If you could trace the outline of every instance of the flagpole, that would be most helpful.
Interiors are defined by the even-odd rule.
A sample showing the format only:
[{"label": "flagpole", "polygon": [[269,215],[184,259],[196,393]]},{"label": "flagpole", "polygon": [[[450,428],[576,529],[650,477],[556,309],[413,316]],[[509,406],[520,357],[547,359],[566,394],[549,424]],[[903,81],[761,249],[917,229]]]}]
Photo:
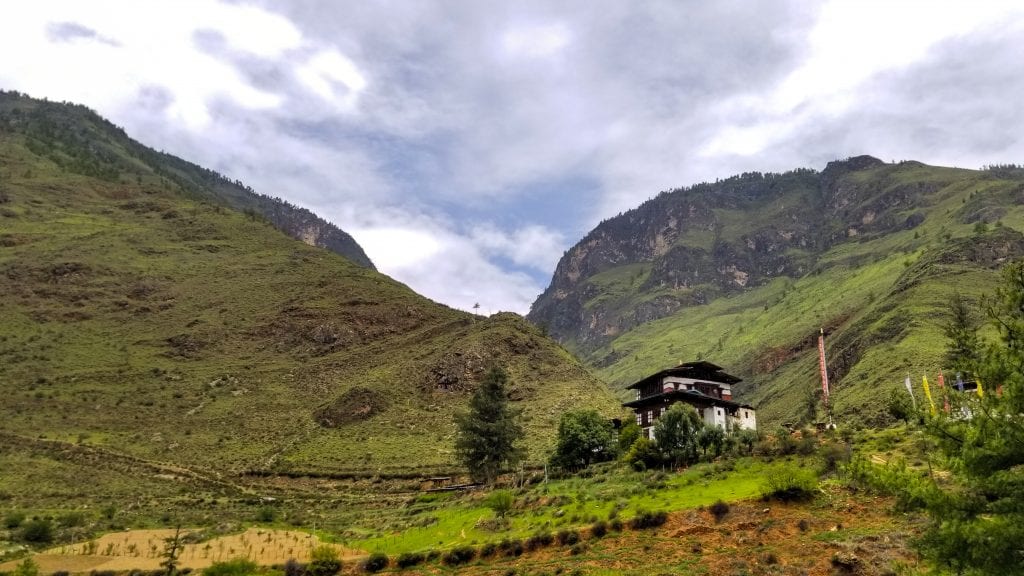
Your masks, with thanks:
[{"label": "flagpole", "polygon": [[831,405],[829,401],[829,397],[830,393],[825,353],[824,338],[824,331],[822,326],[819,330],[819,363],[823,394],[823,399],[828,417],[829,421],[828,427],[833,430],[835,427],[832,416]]}]

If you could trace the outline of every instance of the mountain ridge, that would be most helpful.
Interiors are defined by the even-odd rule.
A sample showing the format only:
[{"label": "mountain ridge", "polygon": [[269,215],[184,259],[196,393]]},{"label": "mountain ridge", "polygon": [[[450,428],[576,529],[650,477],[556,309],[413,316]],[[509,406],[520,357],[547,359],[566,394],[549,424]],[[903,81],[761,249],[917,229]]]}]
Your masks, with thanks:
[{"label": "mountain ridge", "polygon": [[[748,381],[737,389],[743,400],[764,403],[766,422],[797,421],[809,403],[802,398],[813,394],[816,366],[809,345],[823,326],[829,334],[830,376],[850,402],[837,407],[852,419],[880,423],[887,419],[878,393],[894,389],[900,372],[937,371],[941,366],[943,302],[955,288],[974,299],[995,285],[995,267],[1023,254],[1020,231],[1024,229],[1024,171],[1012,165],[978,170],[934,167],[913,161],[887,163],[867,155],[828,163],[821,172],[805,168],[777,174],[745,173],[722,180],[667,191],[618,216],[604,221],[564,254],[548,287],[527,315],[619,389],[649,373],[689,358],[704,357],[738,372]],[[900,348],[900,355],[879,366],[880,347]],[[906,331],[891,329],[901,321],[912,326]]]},{"label": "mountain ridge", "polygon": [[121,172],[134,173],[144,166],[197,199],[218,204],[264,218],[282,232],[305,243],[335,252],[364,267],[375,269],[362,247],[347,233],[309,210],[292,204],[280,198],[259,194],[241,182],[164,152],[152,150],[128,136],[125,131],[85,106],[34,99],[17,92],[0,90],[0,121],[7,130],[25,134],[27,146],[33,151],[48,157],[69,171],[115,182]]}]

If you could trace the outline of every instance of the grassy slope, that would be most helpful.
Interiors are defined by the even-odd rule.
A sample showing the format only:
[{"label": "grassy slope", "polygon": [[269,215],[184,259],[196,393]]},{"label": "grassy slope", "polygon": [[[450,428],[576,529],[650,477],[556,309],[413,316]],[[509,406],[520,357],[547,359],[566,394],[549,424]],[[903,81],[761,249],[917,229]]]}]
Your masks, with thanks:
[{"label": "grassy slope", "polygon": [[[463,568],[446,567],[436,559],[403,572],[419,574],[453,573],[500,574],[515,568],[519,573],[568,572],[578,568],[587,574],[651,574],[654,570],[712,574],[748,572],[758,574],[796,571],[818,574],[831,573],[830,559],[837,550],[854,550],[865,566],[875,570],[917,564],[905,543],[915,530],[912,517],[889,515],[887,501],[862,493],[851,493],[830,479],[812,502],[793,504],[756,501],[766,488],[766,475],[776,471],[818,467],[821,463],[812,457],[795,456],[771,461],[750,457],[714,464],[699,464],[677,474],[654,471],[640,473],[606,466],[585,478],[572,478],[536,484],[516,491],[516,504],[505,529],[488,526],[493,514],[484,504],[486,493],[403,494],[387,503],[331,505],[320,491],[318,535],[359,554],[382,551],[394,559],[404,552],[442,551],[467,544],[479,550],[507,539],[524,543],[535,534],[577,533],[582,543],[574,547],[553,542],[516,556],[499,550],[493,556],[476,559]],[[670,512],[667,524],[655,529],[631,530],[627,523],[641,510]],[[612,529],[603,537],[594,537],[588,529],[597,521],[616,519],[627,524],[622,532]],[[718,501],[731,503],[724,518],[717,522],[705,508]],[[357,561],[347,560],[347,573],[359,573]],[[80,558],[70,555],[64,559],[70,565]]]},{"label": "grassy slope", "polygon": [[[997,261],[975,262],[968,253],[971,243],[1000,245],[1013,242],[1017,231],[1024,230],[1024,210],[1015,196],[1021,181],[999,179],[982,172],[931,167],[910,163],[895,170],[890,167],[851,173],[851,182],[869,182],[885,171],[888,185],[938,182],[942,188],[928,196],[926,205],[907,207],[907,212],[923,208],[926,220],[913,230],[900,230],[866,240],[854,237],[819,256],[811,273],[799,278],[783,277],[733,296],[716,298],[706,305],[683,308],[674,315],[641,325],[616,337],[611,343],[584,357],[608,381],[620,388],[655,370],[697,357],[707,358],[746,378],[740,390],[743,399],[759,407],[761,422],[768,424],[799,419],[807,394],[819,387],[815,338],[820,326],[828,332],[828,353],[833,367],[834,408],[841,419],[876,422],[884,419],[884,400],[909,371],[917,382],[925,372],[933,379],[942,365],[945,343],[941,329],[945,303],[955,290],[974,300],[995,288]],[[618,308],[628,310],[651,295],[631,293],[644,269],[644,264],[632,264],[603,272],[588,280],[608,290],[597,298],[619,298]],[[999,209],[999,226],[979,235],[971,223],[964,223],[964,213],[986,207]],[[723,235],[738,234],[744,221],[734,218],[726,224]]]},{"label": "grassy slope", "polygon": [[[0,432],[81,442],[144,458],[223,470],[391,471],[451,466],[452,417],[469,393],[437,391],[432,370],[448,368],[470,384],[488,362],[506,363],[525,414],[531,458],[543,460],[561,410],[590,405],[613,414],[617,408],[604,386],[563,350],[520,319],[509,314],[483,319],[430,302],[390,279],[326,251],[289,239],[258,219],[185,197],[178,186],[141,165],[113,180],[77,175],[28,150],[22,134],[0,133],[0,292],[5,295],[0,305]],[[354,388],[366,389],[342,407],[353,421],[337,428],[323,428],[312,417],[317,408],[340,398]],[[470,365],[471,379],[459,371]]]}]

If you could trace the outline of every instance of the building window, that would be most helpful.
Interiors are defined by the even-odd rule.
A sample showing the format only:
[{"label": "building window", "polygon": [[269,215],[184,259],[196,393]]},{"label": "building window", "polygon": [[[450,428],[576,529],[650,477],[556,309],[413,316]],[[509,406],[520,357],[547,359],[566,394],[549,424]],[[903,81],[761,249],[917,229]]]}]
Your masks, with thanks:
[{"label": "building window", "polygon": [[718,417],[719,416],[723,415],[722,414],[722,410],[721,409],[717,410]]},{"label": "building window", "polygon": [[648,410],[647,413],[647,419],[648,423],[654,422],[653,421],[653,410]]},{"label": "building window", "polygon": [[636,422],[638,426],[642,425],[642,417],[641,413],[638,412],[636,415]]},{"label": "building window", "polygon": [[744,413],[744,418],[750,419],[749,418],[749,413],[750,412],[746,411]]}]

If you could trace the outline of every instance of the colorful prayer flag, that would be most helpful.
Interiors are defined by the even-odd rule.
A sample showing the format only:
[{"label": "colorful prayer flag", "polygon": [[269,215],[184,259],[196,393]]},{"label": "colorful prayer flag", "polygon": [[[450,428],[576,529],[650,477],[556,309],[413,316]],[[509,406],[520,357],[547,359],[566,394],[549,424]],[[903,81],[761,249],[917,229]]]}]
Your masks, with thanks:
[{"label": "colorful prayer flag", "polygon": [[942,394],[943,398],[944,408],[944,412],[948,414],[950,411],[950,404],[948,394],[945,387],[944,375],[941,370],[938,375],[938,384]]},{"label": "colorful prayer flag", "polygon": [[928,400],[930,407],[930,411],[933,416],[935,416],[937,412],[930,390],[926,375],[923,378],[923,387],[925,395]]},{"label": "colorful prayer flag", "polygon": [[915,412],[917,411],[916,403],[916,399],[912,389],[912,385],[910,375],[908,374],[905,380],[904,384],[907,390],[910,395]]}]

